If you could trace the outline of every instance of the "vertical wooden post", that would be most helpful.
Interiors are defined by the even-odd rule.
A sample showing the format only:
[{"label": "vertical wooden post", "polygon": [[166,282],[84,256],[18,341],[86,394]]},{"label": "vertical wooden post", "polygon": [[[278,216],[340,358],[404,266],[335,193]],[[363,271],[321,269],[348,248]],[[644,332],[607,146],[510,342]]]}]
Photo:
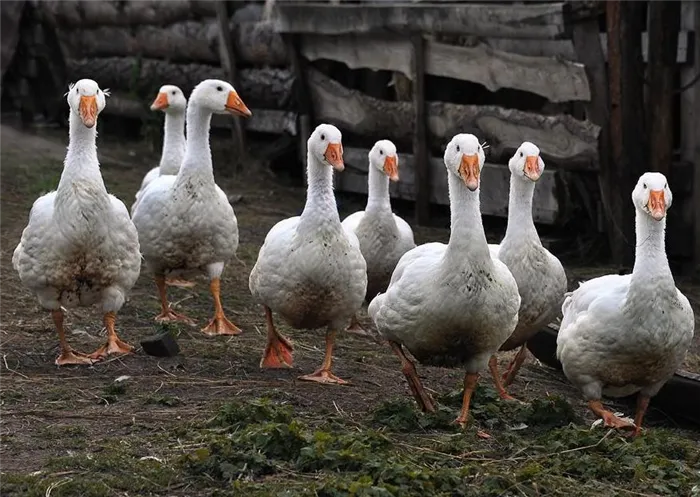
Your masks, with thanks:
[{"label": "vertical wooden post", "polygon": [[300,35],[296,34],[282,36],[289,51],[291,66],[295,77],[294,84],[294,92],[297,108],[299,137],[300,141],[299,146],[300,160],[304,168],[304,174],[306,174],[307,141],[311,133],[311,128],[313,121],[312,105],[306,75],[306,62],[301,53],[301,40]]},{"label": "vertical wooden post", "polygon": [[[226,2],[222,0],[216,3],[217,22],[219,30],[219,47],[221,63],[226,73],[230,83],[235,87],[237,83],[236,64],[236,58],[232,43],[232,39],[229,27],[229,19]],[[237,158],[236,169],[240,167],[246,155],[245,138],[241,120],[239,116],[233,116],[232,129],[233,140],[235,145]],[[245,95],[240,96],[245,102]]]},{"label": "vertical wooden post", "polygon": [[668,175],[673,157],[673,144],[674,132],[673,107],[678,38],[678,32],[680,28],[680,2],[649,2],[648,10],[649,14],[648,49],[648,76],[649,80],[647,110],[647,119],[650,143],[650,168]]},{"label": "vertical wooden post", "polygon": [[693,229],[693,261],[696,267],[700,262],[700,125],[700,82],[695,80],[700,73],[700,6],[695,0],[684,0],[682,5],[681,28],[685,30],[693,31],[691,52],[692,58],[689,64],[681,69],[681,87],[692,84],[681,93],[681,159],[693,163],[693,196],[692,207]]},{"label": "vertical wooden post", "polygon": [[425,100],[425,46],[424,39],[421,33],[412,33],[411,40],[413,50],[412,67],[414,114],[415,121],[413,141],[413,150],[416,165],[415,178],[416,197],[415,208],[415,215],[416,223],[420,225],[426,225],[430,217],[430,205],[431,193],[430,174],[427,145],[427,134]]}]

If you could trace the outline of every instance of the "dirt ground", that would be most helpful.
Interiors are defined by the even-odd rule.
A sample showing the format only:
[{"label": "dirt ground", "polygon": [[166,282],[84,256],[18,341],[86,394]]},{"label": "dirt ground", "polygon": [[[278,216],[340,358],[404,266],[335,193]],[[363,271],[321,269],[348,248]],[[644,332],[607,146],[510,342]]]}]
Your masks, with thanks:
[{"label": "dirt ground", "polygon": [[[415,495],[409,491],[367,492],[351,489],[325,493],[313,489],[336,473],[280,469],[266,474],[217,480],[209,474],[190,474],[176,468],[167,481],[153,480],[146,486],[132,487],[144,465],[176,462],[207,444],[203,434],[224,404],[252,402],[268,397],[294,410],[294,419],[312,426],[333,421],[352,427],[347,433],[365,430],[368,415],[387,402],[410,397],[398,361],[386,347],[354,335],[340,334],[335,351],[335,373],[352,383],[347,386],[324,386],[296,381],[299,374],[313,371],[322,362],[323,332],[281,329],[295,344],[295,367],[289,370],[261,371],[258,366],[265,341],[263,310],[250,299],[247,277],[266,233],[279,220],[302,211],[305,191],[266,178],[235,177],[218,174],[226,163],[225,145],[219,143],[214,153],[218,182],[229,195],[243,195],[234,205],[240,228],[239,262],[228,265],[221,289],[227,314],[245,333],[231,338],[209,338],[190,326],[172,327],[182,351],[176,358],[158,359],[140,352],[82,368],[54,366],[59,344],[49,316],[21,286],[10,260],[35,197],[57,186],[67,139],[65,130],[48,129],[26,132],[3,124],[1,167],[1,288],[0,335],[2,354],[0,365],[1,444],[0,456],[6,495],[78,495],[77,484],[98,475],[86,495],[213,495],[230,490],[234,496],[248,488],[252,495],[324,495]],[[122,143],[106,134],[98,139],[103,174],[108,190],[130,205],[144,173],[157,163],[158,155],[137,142]],[[577,393],[561,374],[530,359],[510,391],[516,398],[528,400],[558,395],[570,403],[579,419],[576,429],[584,433],[593,420]],[[152,279],[144,270],[116,324],[123,339],[138,347],[139,341],[162,330],[152,321],[159,308]],[[514,456],[507,468],[521,471],[517,455],[529,442],[510,434],[508,449],[499,430],[477,419],[466,430],[472,453],[459,464],[465,465],[496,447]],[[104,340],[100,314],[93,309],[71,309],[67,315],[68,338],[76,349],[90,353]],[[176,308],[196,319],[200,328],[211,316],[213,308],[205,280],[198,280],[196,288],[168,290]],[[437,395],[458,390],[462,376],[461,371],[418,367],[426,385]],[[629,494],[603,477],[566,472],[561,481],[585,494],[607,488],[605,495]],[[698,444],[700,432],[678,427],[652,405],[646,426]],[[681,487],[651,488],[643,477],[633,495],[667,495],[665,488],[687,490],[700,483],[696,470],[682,471]],[[421,432],[422,442],[411,441],[411,433],[388,437],[428,454],[425,437],[435,441],[449,435]],[[447,229],[416,229],[416,241],[447,240]],[[567,267],[571,282],[605,272],[605,268],[583,268]],[[597,439],[620,438],[604,457],[614,461],[616,448],[632,444],[623,438],[598,429]],[[498,491],[492,495],[548,495],[527,485]],[[128,458],[135,465],[93,465],[112,452]],[[700,288],[683,286],[700,317]],[[341,199],[342,216],[363,205],[354,197]],[[684,368],[700,373],[697,343]],[[700,464],[697,451],[678,464]],[[433,495],[472,495],[468,493],[437,492]],[[479,472],[466,479],[478,485]],[[265,481],[283,486],[265,490]],[[486,389],[491,382],[485,375],[481,382]],[[630,407],[615,405],[630,415]],[[461,432],[449,432],[450,441]],[[361,322],[370,324],[365,312]]]}]

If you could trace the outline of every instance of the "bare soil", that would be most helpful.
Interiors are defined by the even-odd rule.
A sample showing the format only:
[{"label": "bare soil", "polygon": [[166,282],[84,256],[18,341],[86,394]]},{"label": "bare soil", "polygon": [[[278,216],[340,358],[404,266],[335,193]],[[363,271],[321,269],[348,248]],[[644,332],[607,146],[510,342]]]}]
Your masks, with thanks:
[{"label": "bare soil", "polygon": [[[303,188],[283,185],[266,174],[226,176],[227,150],[225,142],[215,142],[215,169],[220,186],[230,195],[243,195],[234,205],[240,228],[239,262],[230,263],[222,283],[223,303],[229,317],[245,332],[233,338],[209,338],[198,330],[211,316],[213,308],[206,281],[198,279],[196,288],[168,290],[176,308],[197,320],[198,327],[172,326],[182,351],[178,357],[158,359],[140,352],[86,367],[55,367],[59,343],[48,313],[39,309],[34,298],[22,287],[10,261],[35,198],[57,186],[67,139],[65,129],[22,130],[2,125],[0,282],[1,286],[0,335],[2,354],[0,365],[1,446],[0,451],[3,478],[28,479],[13,489],[16,495],[64,495],[66,480],[90,477],[90,472],[60,461],[78,455],[99,458],[117,445],[130,448],[132,454],[169,461],[198,449],[186,434],[208,424],[223,404],[272,397],[294,409],[295,416],[306,421],[337,419],[364,430],[368,414],[390,399],[408,398],[408,389],[397,360],[388,348],[374,341],[340,333],[335,351],[335,374],[351,382],[349,386],[325,386],[298,381],[296,377],[319,367],[323,353],[323,331],[295,331],[280,323],[281,331],[294,340],[296,365],[290,370],[262,371],[258,365],[266,341],[263,310],[249,297],[248,276],[267,231],[279,220],[301,212],[304,202]],[[144,174],[158,162],[158,155],[139,142],[122,142],[105,134],[98,139],[103,175],[108,189],[129,206]],[[557,394],[571,403],[584,427],[594,421],[576,391],[561,374],[530,359],[510,390],[513,396],[527,401]],[[116,322],[122,338],[137,347],[140,340],[163,330],[152,321],[159,308],[153,281],[145,269]],[[95,309],[69,309],[66,322],[70,344],[87,353],[101,345],[105,336],[100,315]],[[101,495],[211,495],[211,486],[193,477],[178,475],[178,483],[145,491],[125,490],[110,486]],[[463,373],[458,370],[418,367],[426,385],[436,394],[452,391],[460,385]],[[646,424],[652,429],[667,427],[682,438],[699,441],[700,433],[674,425],[663,413],[652,407]],[[417,228],[416,242],[448,239],[447,228]],[[569,266],[570,282],[604,273],[607,269]],[[491,430],[489,440],[475,437],[473,451],[488,450],[502,434]],[[700,317],[700,289],[685,284],[684,288]],[[315,475],[285,475],[281,481],[306,481],[303,488],[311,488]],[[700,373],[697,342],[684,367]],[[342,216],[362,206],[355,197],[341,200]],[[466,432],[488,431],[488,427],[471,424]],[[511,356],[504,354],[500,362],[503,368]],[[629,406],[613,405],[631,415]],[[584,486],[586,477],[571,477]],[[634,495],[657,495],[654,490]],[[365,313],[361,322],[370,326]],[[116,378],[128,377],[115,386]],[[486,375],[481,383],[491,383]]]}]

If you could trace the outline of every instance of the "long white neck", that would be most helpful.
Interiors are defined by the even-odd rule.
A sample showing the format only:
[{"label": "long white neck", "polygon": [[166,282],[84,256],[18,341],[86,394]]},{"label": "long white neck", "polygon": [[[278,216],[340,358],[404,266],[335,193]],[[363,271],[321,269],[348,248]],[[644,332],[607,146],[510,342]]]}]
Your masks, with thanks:
[{"label": "long white neck", "polygon": [[305,225],[316,226],[320,224],[327,224],[340,226],[340,221],[333,189],[333,168],[316,159],[311,152],[307,157],[307,182],[308,180],[306,203],[300,219],[300,225]]},{"label": "long white neck", "polygon": [[665,234],[666,218],[656,221],[644,212],[636,210],[636,239],[635,260],[630,287],[630,295],[639,292],[647,294],[649,290],[656,292],[662,288],[675,291],[675,285],[668,261],[665,249]]},{"label": "long white neck", "polygon": [[164,126],[164,138],[161,158],[159,166],[161,175],[174,175],[178,173],[184,157],[186,148],[186,143],[184,131],[185,125],[185,112],[166,112]]},{"label": "long white neck", "polygon": [[474,265],[492,264],[482,222],[480,210],[479,189],[473,192],[468,189],[456,175],[450,172],[448,176],[448,187],[450,200],[451,220],[451,232],[445,257],[461,265],[468,262]]},{"label": "long white neck", "polygon": [[535,242],[541,245],[541,243],[534,224],[532,212],[533,198],[535,186],[535,182],[511,175],[510,186],[507,229],[502,244],[510,242],[522,242],[524,238],[529,242]]},{"label": "long white neck", "polygon": [[187,136],[185,154],[177,179],[176,184],[180,184],[194,177],[209,182],[214,183],[212,158],[209,139],[210,125],[212,116],[212,112],[204,109],[197,105],[190,102],[187,109],[186,130]]},{"label": "long white neck", "polygon": [[69,142],[63,170],[57,191],[57,195],[61,195],[71,190],[71,183],[77,180],[88,181],[97,185],[106,195],[106,189],[100,171],[96,147],[96,125],[91,128],[87,128],[76,113],[71,111],[69,119]]},{"label": "long white neck", "polygon": [[389,192],[389,179],[387,175],[380,171],[370,163],[368,173],[368,198],[365,212],[391,213],[391,208]]}]

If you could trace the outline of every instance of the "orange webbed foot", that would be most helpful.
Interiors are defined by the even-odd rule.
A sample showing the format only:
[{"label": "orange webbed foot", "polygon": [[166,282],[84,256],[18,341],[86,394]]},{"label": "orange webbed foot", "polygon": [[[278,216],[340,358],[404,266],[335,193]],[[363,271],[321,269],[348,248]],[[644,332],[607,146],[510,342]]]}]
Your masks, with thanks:
[{"label": "orange webbed foot", "polygon": [[289,341],[284,337],[278,334],[275,334],[274,338],[269,340],[260,363],[260,368],[270,369],[285,368],[290,368],[293,364],[293,347]]},{"label": "orange webbed foot", "polygon": [[188,325],[192,326],[196,324],[194,320],[183,314],[176,312],[169,307],[168,308],[155,317],[155,321],[161,323],[181,322]]},{"label": "orange webbed foot", "polygon": [[166,285],[175,287],[184,288],[192,288],[196,286],[196,283],[194,282],[178,278],[166,278],[165,281]]},{"label": "orange webbed foot", "polygon": [[123,341],[116,336],[114,336],[109,338],[107,343],[88,356],[91,359],[97,360],[105,358],[109,355],[120,354],[128,354],[133,352],[134,347]]},{"label": "orange webbed foot", "polygon": [[636,435],[638,431],[638,427],[631,423],[625,420],[618,417],[610,411],[605,411],[602,415],[603,422],[605,427],[624,430],[628,430],[633,431],[633,435]]},{"label": "orange webbed foot", "polygon": [[230,321],[223,315],[216,316],[210,320],[208,324],[200,330],[205,334],[210,336],[221,335],[237,335],[243,333],[240,329]]},{"label": "orange webbed foot", "polygon": [[70,349],[66,350],[63,350],[60,355],[56,358],[55,363],[57,366],[72,365],[91,365],[96,361],[92,359],[87,355],[83,353]]},{"label": "orange webbed foot", "polygon": [[359,336],[366,337],[370,337],[372,336],[358,321],[357,317],[353,317],[353,318],[349,326],[346,330],[347,333],[353,334]]},{"label": "orange webbed foot", "polygon": [[321,368],[313,373],[308,375],[304,375],[297,378],[300,380],[305,381],[311,381],[320,383],[325,384],[349,384],[349,382],[340,378],[336,376],[329,370]]}]

